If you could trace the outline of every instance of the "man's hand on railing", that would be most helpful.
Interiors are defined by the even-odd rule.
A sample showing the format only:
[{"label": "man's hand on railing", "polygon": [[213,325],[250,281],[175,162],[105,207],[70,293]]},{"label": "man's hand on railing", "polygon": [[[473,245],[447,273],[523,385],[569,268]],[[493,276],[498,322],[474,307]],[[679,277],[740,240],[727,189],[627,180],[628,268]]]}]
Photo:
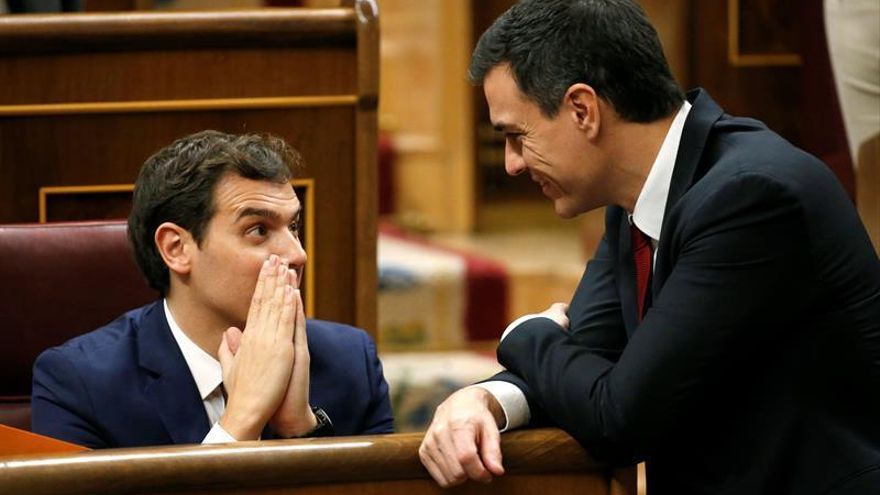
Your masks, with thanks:
[{"label": "man's hand on railing", "polygon": [[469,479],[487,483],[495,476],[504,475],[500,445],[499,425],[504,422],[504,414],[499,403],[487,390],[476,387],[468,387],[456,392],[446,399],[437,409],[432,422],[419,449],[420,460],[438,484],[443,487],[458,485]]}]

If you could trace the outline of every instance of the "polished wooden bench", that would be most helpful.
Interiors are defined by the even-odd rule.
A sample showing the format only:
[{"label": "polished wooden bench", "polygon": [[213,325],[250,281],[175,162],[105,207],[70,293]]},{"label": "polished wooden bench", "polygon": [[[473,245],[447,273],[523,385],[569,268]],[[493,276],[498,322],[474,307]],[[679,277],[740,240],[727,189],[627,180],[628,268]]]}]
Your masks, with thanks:
[{"label": "polished wooden bench", "polygon": [[152,448],[113,449],[74,454],[0,458],[0,493],[58,494],[199,493],[224,494],[355,494],[410,495],[447,493],[468,494],[528,494],[631,495],[635,493],[635,472],[633,468],[615,470],[592,460],[574,439],[558,429],[539,429],[512,432],[501,436],[506,474],[487,485],[472,482],[450,490],[440,490],[420,463],[417,450],[422,438],[420,433],[243,443],[208,446],[179,446]]}]

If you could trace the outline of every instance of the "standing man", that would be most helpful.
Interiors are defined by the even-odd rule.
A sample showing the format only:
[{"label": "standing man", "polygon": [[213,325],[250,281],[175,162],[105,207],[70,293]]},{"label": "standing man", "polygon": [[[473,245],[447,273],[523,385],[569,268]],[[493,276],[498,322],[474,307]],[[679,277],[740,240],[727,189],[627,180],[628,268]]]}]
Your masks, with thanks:
[{"label": "standing man", "polygon": [[503,473],[498,430],[541,424],[557,425],[576,437],[597,459],[620,465],[646,461],[650,494],[877,494],[880,480],[880,264],[850,200],[827,167],[754,120],[726,115],[703,89],[684,95],[672,78],[656,34],[641,8],[632,0],[524,0],[503,14],[480,39],[472,58],[470,77],[483,85],[493,125],[506,136],[506,169],[510,175],[529,173],[563,219],[606,206],[606,232],[571,301],[515,321],[503,334],[497,357],[506,370],[487,382],[460,390],[439,406],[420,450],[422,462],[440,485],[449,486],[471,479],[486,481]]},{"label": "standing man", "polygon": [[279,138],[205,131],[179,139],[147,159],[136,182],[128,233],[138,264],[151,286],[161,292],[163,299],[127,313],[105,326],[43,353],[35,363],[31,419],[35,432],[93,448],[118,447],[392,432],[392,419],[388,390],[373,342],[363,331],[340,324],[305,319],[298,284],[306,256],[298,237],[301,206],[288,180],[302,158]]}]

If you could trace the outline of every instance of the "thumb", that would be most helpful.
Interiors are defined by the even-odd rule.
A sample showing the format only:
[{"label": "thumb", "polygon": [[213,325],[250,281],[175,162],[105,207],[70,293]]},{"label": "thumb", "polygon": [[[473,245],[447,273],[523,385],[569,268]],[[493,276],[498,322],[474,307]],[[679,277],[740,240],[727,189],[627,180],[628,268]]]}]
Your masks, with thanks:
[{"label": "thumb", "polygon": [[240,347],[243,334],[237,327],[230,327],[225,333],[229,349],[233,355],[237,354]]},{"label": "thumb", "polygon": [[226,381],[227,375],[232,365],[234,355],[230,347],[228,335],[229,331],[223,333],[221,343],[218,349],[218,356],[223,374],[223,380]]},{"label": "thumb", "polygon": [[569,327],[569,319],[567,313],[569,306],[567,303],[556,303],[551,306],[551,310],[553,310],[556,314],[556,318],[554,318],[560,326],[566,329]]}]

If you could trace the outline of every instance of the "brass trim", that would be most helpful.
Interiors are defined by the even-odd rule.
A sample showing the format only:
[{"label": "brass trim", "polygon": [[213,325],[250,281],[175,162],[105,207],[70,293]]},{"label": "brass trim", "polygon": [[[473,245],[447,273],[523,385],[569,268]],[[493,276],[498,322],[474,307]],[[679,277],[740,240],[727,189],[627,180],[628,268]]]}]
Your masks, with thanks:
[{"label": "brass trim", "polygon": [[134,184],[107,184],[103,185],[67,186],[48,186],[39,188],[39,223],[47,223],[47,195],[64,195],[85,194],[104,193],[127,192],[132,192],[134,188]]},{"label": "brass trim", "polygon": [[97,102],[0,105],[0,117],[95,114],[146,113],[221,110],[299,108],[346,106],[355,106],[359,98],[355,95],[329,95],[323,96],[236,98],[174,100]]},{"label": "brass trim", "polygon": [[[300,198],[305,204],[306,213],[305,224],[306,244],[305,248],[307,255],[305,270],[305,278],[307,297],[305,304],[306,317],[313,318],[316,295],[314,290],[315,282],[315,252],[314,245],[315,241],[314,208],[315,203],[314,194],[314,178],[304,178],[290,180],[292,187],[305,187],[305,198]],[[104,193],[129,192],[134,191],[134,184],[103,184],[99,185],[61,186],[39,187],[39,223],[47,223],[47,200],[49,195],[66,195]]]},{"label": "brass trim", "polygon": [[770,54],[744,54],[740,53],[739,37],[740,27],[740,18],[739,11],[740,0],[728,0],[728,61],[731,66],[736,67],[766,67],[770,66],[789,67],[802,65],[802,57],[798,54],[792,53]]},{"label": "brass trim", "polygon": [[305,277],[306,289],[308,297],[305,303],[306,316],[310,318],[314,317],[315,311],[314,307],[316,298],[315,287],[316,276],[313,274],[315,265],[316,251],[314,248],[315,238],[315,216],[314,179],[309,178],[305,179],[294,179],[290,181],[293,187],[305,187],[305,198],[300,198],[300,201],[305,201],[306,219],[305,217],[306,239],[306,244],[305,248],[307,256],[305,269],[306,273]]}]

